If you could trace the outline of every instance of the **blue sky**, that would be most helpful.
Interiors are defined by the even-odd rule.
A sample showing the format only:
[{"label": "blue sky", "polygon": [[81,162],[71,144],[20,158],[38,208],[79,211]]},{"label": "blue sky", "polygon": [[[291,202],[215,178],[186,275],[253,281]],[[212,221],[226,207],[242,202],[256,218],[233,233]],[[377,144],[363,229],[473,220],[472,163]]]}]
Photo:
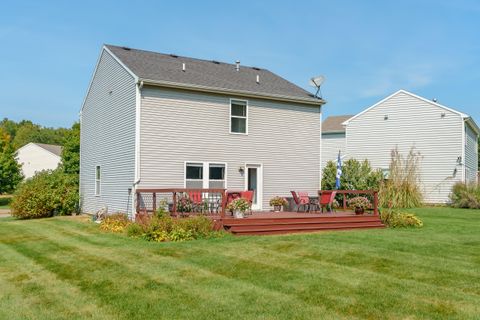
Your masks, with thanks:
[{"label": "blue sky", "polygon": [[322,88],[323,96],[328,102],[324,110],[326,115],[356,113],[399,89],[406,89],[427,98],[436,98],[440,103],[470,114],[480,123],[480,1],[292,1],[288,2],[276,1],[99,1],[13,1],[3,4],[0,13],[0,118],[6,117],[16,120],[27,119],[49,126],[69,126],[76,120],[102,44],[107,43],[187,56],[230,62],[240,59],[243,64],[266,68],[309,90],[308,80],[312,75],[324,74],[327,79]]}]

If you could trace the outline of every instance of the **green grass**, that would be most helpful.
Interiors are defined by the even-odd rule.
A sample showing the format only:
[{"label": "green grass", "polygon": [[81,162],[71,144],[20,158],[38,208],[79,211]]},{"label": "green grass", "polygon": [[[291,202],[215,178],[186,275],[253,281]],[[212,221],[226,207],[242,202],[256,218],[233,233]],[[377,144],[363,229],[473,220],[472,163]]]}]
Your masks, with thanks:
[{"label": "green grass", "polygon": [[181,243],[153,243],[98,231],[98,226],[75,218],[56,218],[26,221],[18,221],[11,218],[0,219],[0,319],[250,319],[480,319],[480,211],[443,208],[427,208],[414,210],[424,221],[424,229],[392,229],[258,237],[230,237]]},{"label": "green grass", "polygon": [[10,209],[11,196],[4,196],[0,195],[0,209]]}]

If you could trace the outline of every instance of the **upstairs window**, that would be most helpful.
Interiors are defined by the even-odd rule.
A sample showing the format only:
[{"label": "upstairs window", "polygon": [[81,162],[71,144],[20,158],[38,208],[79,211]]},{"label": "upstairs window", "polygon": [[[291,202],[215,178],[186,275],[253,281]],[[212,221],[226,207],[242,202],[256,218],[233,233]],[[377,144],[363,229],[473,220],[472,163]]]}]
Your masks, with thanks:
[{"label": "upstairs window", "polygon": [[247,120],[247,101],[239,100],[231,100],[230,111],[230,133],[247,134],[247,129],[248,125]]},{"label": "upstairs window", "polygon": [[100,195],[101,183],[101,168],[100,166],[96,166],[95,171],[95,195]]}]

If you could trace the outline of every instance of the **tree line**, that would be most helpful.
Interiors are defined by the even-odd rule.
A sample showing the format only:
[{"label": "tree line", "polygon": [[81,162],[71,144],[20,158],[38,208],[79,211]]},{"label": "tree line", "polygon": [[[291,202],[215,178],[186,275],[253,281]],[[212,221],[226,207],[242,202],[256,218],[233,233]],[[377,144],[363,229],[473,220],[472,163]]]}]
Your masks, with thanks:
[{"label": "tree line", "polygon": [[17,186],[23,179],[20,166],[16,161],[16,150],[31,142],[38,143],[53,144],[62,146],[62,163],[59,169],[67,174],[71,174],[78,175],[79,171],[80,135],[80,128],[79,123],[74,123],[71,128],[55,128],[47,127],[36,124],[29,120],[24,120],[16,122],[5,117],[0,123],[0,194],[13,192]]}]

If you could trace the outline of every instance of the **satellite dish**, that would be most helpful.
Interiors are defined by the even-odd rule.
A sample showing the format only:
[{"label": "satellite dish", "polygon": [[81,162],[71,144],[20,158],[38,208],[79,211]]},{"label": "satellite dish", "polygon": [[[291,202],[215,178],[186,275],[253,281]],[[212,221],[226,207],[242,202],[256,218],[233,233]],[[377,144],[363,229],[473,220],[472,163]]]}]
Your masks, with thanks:
[{"label": "satellite dish", "polygon": [[319,76],[317,76],[310,79],[309,84],[313,87],[317,88],[317,90],[315,94],[315,97],[317,97],[319,92],[320,92],[320,88],[324,81],[325,81],[325,77],[321,75]]}]

